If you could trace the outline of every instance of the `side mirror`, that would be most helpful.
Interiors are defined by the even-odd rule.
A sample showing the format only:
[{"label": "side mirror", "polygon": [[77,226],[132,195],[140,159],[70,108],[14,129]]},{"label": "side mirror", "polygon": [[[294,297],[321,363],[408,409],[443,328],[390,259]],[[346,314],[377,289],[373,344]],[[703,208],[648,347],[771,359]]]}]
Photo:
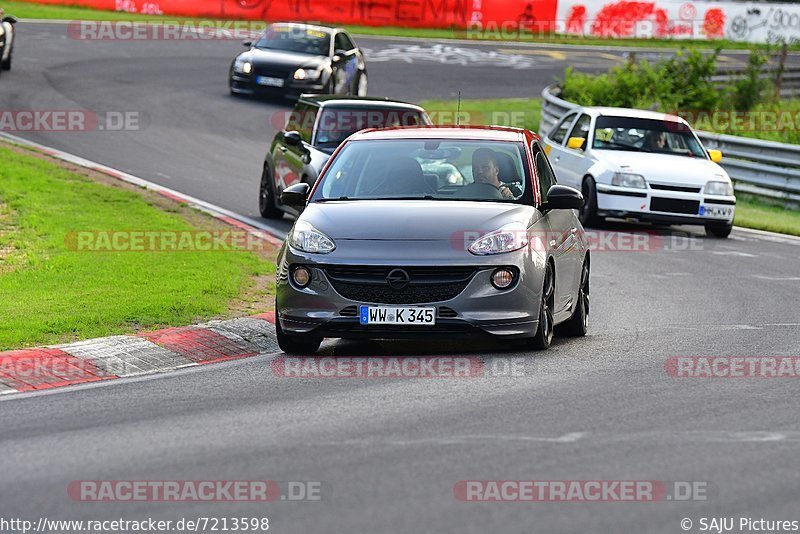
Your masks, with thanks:
[{"label": "side mirror", "polygon": [[15,17],[10,15],[3,18],[2,21],[5,22],[12,24],[16,24],[18,21],[19,20]]},{"label": "side mirror", "polygon": [[565,209],[581,209],[584,204],[584,198],[581,192],[571,187],[560,185],[554,185],[548,190],[547,201],[542,207],[543,211],[560,210]]},{"label": "side mirror", "polygon": [[586,143],[586,138],[576,137],[571,137],[568,141],[567,148],[575,150],[583,150]]},{"label": "side mirror", "polygon": [[304,207],[307,201],[310,190],[310,186],[305,183],[298,183],[288,187],[282,191],[280,199],[282,204],[289,207],[300,208]]},{"label": "side mirror", "polygon": [[348,52],[346,50],[340,49],[336,49],[332,58],[332,61],[335,63],[341,61]]},{"label": "side mirror", "polygon": [[284,141],[286,145],[293,146],[300,146],[302,142],[302,138],[299,132],[295,131],[289,131],[284,134]]},{"label": "side mirror", "polygon": [[709,157],[710,157],[712,161],[716,163],[720,163],[721,162],[723,158],[723,154],[721,151],[717,150],[708,150]]},{"label": "side mirror", "polygon": [[247,40],[242,42],[242,46],[246,47],[247,48],[251,48],[253,44],[253,41],[252,41]]}]

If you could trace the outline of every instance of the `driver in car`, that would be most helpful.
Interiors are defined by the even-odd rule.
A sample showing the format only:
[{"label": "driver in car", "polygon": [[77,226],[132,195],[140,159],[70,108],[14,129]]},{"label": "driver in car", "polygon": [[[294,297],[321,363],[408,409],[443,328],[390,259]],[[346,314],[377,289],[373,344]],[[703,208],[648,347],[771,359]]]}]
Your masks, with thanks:
[{"label": "driver in car", "polygon": [[500,170],[495,153],[490,149],[482,148],[475,151],[473,155],[473,164],[472,168],[474,183],[482,183],[489,184],[497,188],[504,199],[513,200],[515,196],[511,189],[500,181]]}]

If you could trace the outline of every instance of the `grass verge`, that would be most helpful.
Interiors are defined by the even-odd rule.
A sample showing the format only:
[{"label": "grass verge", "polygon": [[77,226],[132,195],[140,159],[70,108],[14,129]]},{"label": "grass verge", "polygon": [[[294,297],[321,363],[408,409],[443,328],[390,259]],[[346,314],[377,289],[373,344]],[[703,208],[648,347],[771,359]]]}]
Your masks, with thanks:
[{"label": "grass verge", "polygon": [[[182,236],[198,231],[223,232],[231,228],[199,212],[133,186],[122,185],[103,175],[61,164],[37,153],[0,143],[0,265],[0,350],[47,344],[189,324],[207,319],[271,310],[274,250],[261,252],[224,250],[202,251],[183,246],[183,251],[124,251],[126,244],[104,247],[99,238],[91,245],[78,245],[75,232],[143,231],[155,231]],[[85,251],[93,246],[105,251]]]},{"label": "grass verge", "polygon": [[735,225],[743,227],[791,235],[800,236],[800,210],[788,208],[785,203],[739,193],[737,197],[737,202],[735,220]]},{"label": "grass verge", "polygon": [[[683,47],[713,50],[717,45],[730,50],[750,50],[754,48],[767,48],[766,45],[736,42],[724,40],[710,42],[701,40],[629,39],[607,39],[588,37],[549,35],[522,35],[517,38],[510,36],[501,36],[495,40],[499,42],[514,41],[568,46],[573,45],[590,45],[594,46],[663,48],[667,49]],[[40,19],[136,21],[169,22],[184,22],[198,19],[189,17],[165,16],[97,10],[80,6],[40,4],[33,2],[9,1],[4,3],[6,13],[15,15],[20,18]],[[435,39],[473,39],[477,40],[477,36],[463,30],[392,27],[380,27],[356,25],[343,25],[353,33],[363,35],[422,38]],[[791,50],[800,50],[800,44],[791,45]],[[485,39],[492,40],[491,35]]]},{"label": "grass verge", "polygon": [[[749,195],[738,194],[735,224],[742,227],[764,230],[793,235],[800,235],[800,210],[793,209],[783,203]],[[538,131],[541,106],[541,98],[525,99],[463,100],[461,108],[463,117],[471,119],[485,119],[500,118],[499,124],[522,127]],[[458,105],[456,100],[427,100],[420,104],[431,113],[434,123],[438,113],[455,113]],[[499,121],[485,120],[484,124],[495,124]],[[501,120],[509,117],[513,120],[510,124]],[[479,122],[472,120],[472,125]]]}]

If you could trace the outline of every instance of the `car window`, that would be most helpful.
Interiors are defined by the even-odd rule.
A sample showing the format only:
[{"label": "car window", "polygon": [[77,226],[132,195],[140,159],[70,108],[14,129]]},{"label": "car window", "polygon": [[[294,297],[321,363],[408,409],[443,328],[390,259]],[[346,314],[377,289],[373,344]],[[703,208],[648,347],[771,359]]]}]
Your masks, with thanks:
[{"label": "car window", "polygon": [[335,49],[348,51],[353,50],[355,46],[352,41],[347,34],[343,32],[339,32],[335,38]]},{"label": "car window", "polygon": [[254,46],[260,49],[275,50],[316,55],[328,55],[330,51],[331,35],[326,32],[311,28],[290,26],[272,25],[260,37]]},{"label": "car window", "polygon": [[590,128],[591,121],[591,117],[583,113],[578,120],[569,135],[569,138],[573,138],[575,137],[582,138],[588,140]]},{"label": "car window", "polygon": [[310,104],[301,102],[296,105],[294,109],[290,114],[285,129],[287,131],[297,130],[301,135],[303,141],[310,144],[317,113],[318,107]]},{"label": "car window", "polygon": [[322,109],[317,127],[315,145],[321,148],[335,148],[351,135],[359,131],[370,128],[380,129],[397,126],[420,126],[429,123],[423,110],[394,107],[381,108],[377,107],[363,107],[359,108],[334,106],[329,106]]},{"label": "car window", "polygon": [[542,202],[544,202],[551,187],[557,184],[557,181],[545,153],[537,143],[534,143],[533,147],[534,153],[534,160],[536,172],[542,199]]},{"label": "car window", "polygon": [[311,201],[392,199],[411,198],[425,200],[463,200],[532,203],[533,196],[527,184],[530,179],[526,154],[522,143],[512,142],[464,140],[397,139],[393,140],[364,140],[351,142],[345,145],[322,178]]},{"label": "car window", "polygon": [[551,131],[550,136],[551,140],[558,144],[563,144],[570,127],[575,118],[577,114],[573,113],[568,115]]},{"label": "car window", "polygon": [[596,150],[605,150],[654,153],[708,159],[707,154],[688,126],[679,122],[664,120],[624,117],[603,116],[598,118],[595,127],[594,141],[592,147]]}]

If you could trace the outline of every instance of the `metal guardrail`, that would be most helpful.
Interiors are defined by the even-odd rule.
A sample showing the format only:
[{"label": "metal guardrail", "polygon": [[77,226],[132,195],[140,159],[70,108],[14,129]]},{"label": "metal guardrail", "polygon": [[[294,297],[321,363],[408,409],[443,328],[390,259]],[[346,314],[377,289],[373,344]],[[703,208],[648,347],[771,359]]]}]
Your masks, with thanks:
[{"label": "metal guardrail", "polygon": [[[735,183],[737,190],[762,196],[796,201],[800,201],[800,145],[793,145],[701,131],[695,131],[707,149],[717,149],[723,152],[724,158],[721,164]],[[580,106],[562,99],[555,95],[561,90],[557,85],[551,85],[542,92],[541,120],[539,129],[542,134],[549,133],[561,117],[569,111]]]}]

